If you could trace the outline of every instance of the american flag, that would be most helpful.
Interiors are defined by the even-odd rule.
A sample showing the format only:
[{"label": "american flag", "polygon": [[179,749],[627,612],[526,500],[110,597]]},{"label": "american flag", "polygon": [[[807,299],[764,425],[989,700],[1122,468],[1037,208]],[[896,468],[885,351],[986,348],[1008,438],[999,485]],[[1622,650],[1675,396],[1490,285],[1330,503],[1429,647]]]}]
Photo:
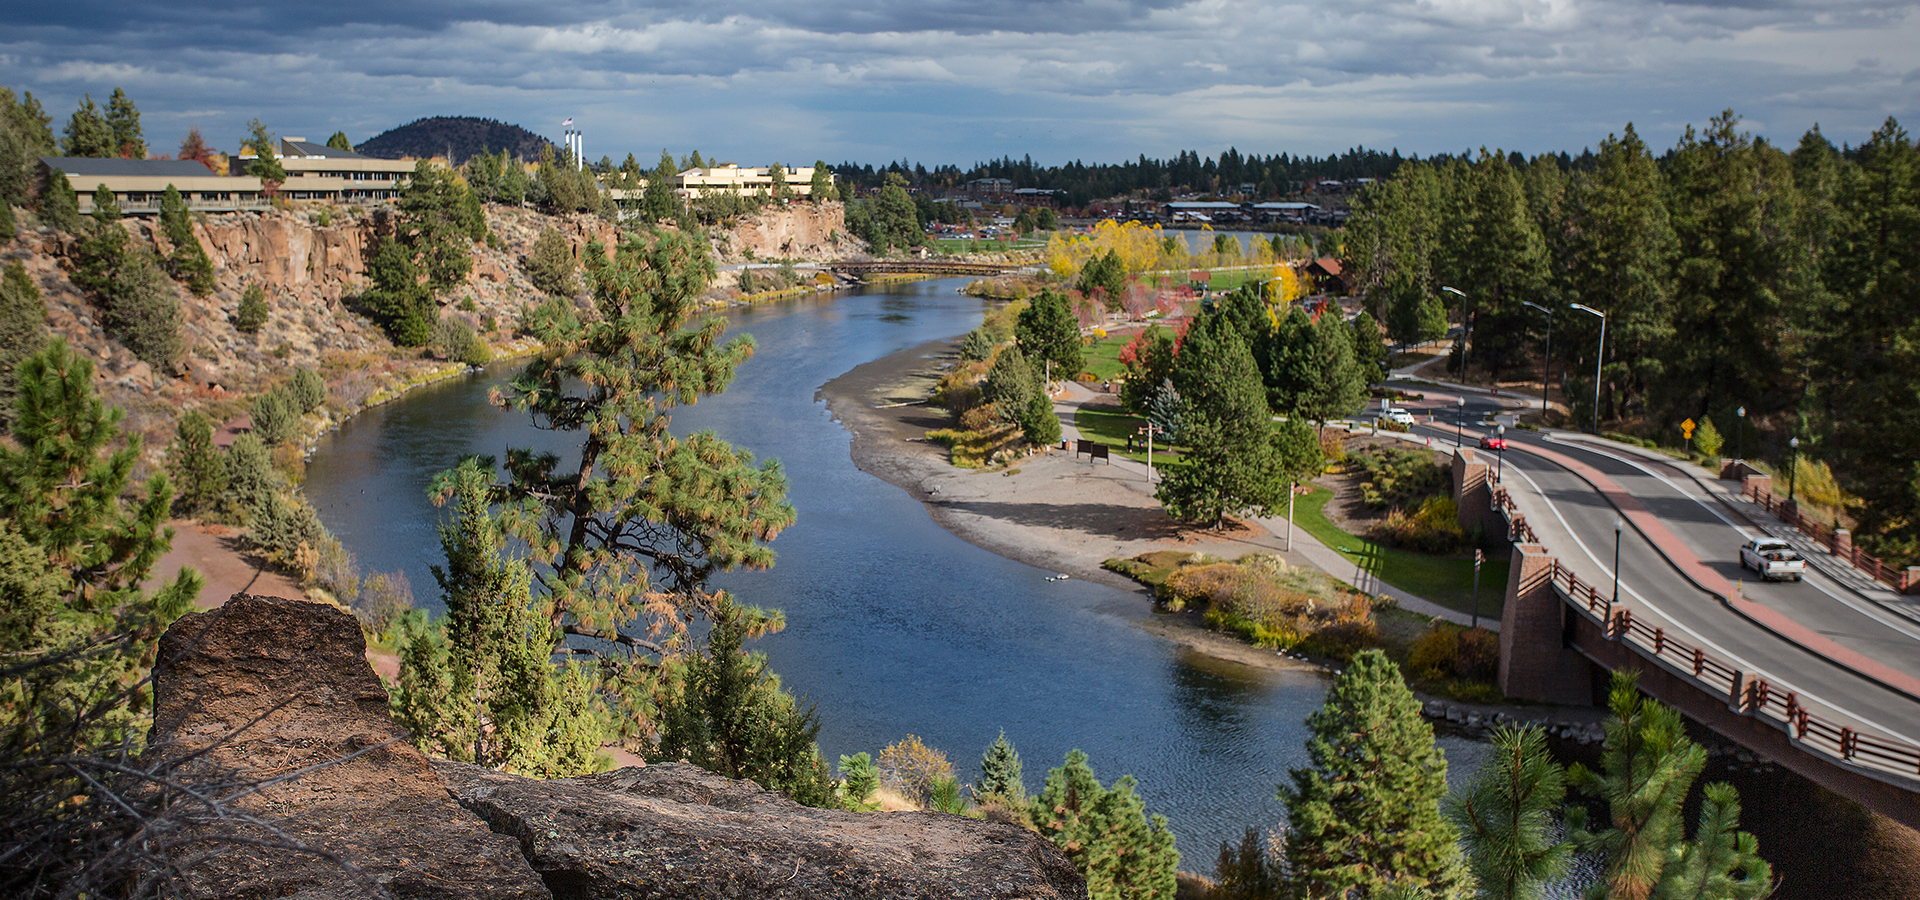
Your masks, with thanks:
[{"label": "american flag", "polygon": [[563,127],[571,127],[573,124],[573,119],[568,117],[563,123]]}]

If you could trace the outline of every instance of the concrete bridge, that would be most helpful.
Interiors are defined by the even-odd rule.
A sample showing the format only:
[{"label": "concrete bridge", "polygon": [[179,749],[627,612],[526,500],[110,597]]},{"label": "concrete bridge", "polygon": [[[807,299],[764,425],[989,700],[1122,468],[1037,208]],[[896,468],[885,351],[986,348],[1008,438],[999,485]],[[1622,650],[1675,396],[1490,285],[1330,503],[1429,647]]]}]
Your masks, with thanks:
[{"label": "concrete bridge", "polygon": [[[1747,535],[1781,533],[1784,525],[1740,492],[1650,454],[1568,435],[1548,436],[1510,430],[1504,454],[1455,446],[1452,468],[1463,521],[1507,534],[1514,544],[1501,630],[1500,688],[1509,696],[1552,703],[1595,704],[1604,698],[1608,671],[1639,671],[1641,688],[1724,737],[1804,777],[1910,827],[1920,828],[1920,608],[1881,581],[1848,573],[1852,555],[1820,554],[1806,584],[1749,583],[1737,562],[1737,548]],[[1475,441],[1479,431],[1439,422],[1416,428],[1443,444]]]}]

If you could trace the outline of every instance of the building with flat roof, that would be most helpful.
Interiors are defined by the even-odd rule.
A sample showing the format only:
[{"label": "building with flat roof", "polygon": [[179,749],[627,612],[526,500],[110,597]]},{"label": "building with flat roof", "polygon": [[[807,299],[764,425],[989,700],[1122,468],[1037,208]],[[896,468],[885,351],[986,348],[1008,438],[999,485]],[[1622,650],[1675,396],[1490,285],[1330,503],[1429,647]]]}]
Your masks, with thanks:
[{"label": "building with flat roof", "polygon": [[[674,188],[683,197],[691,198],[714,193],[750,193],[765,191],[770,194],[774,191],[770,167],[741,167],[729,162],[720,165],[686,170],[674,176]],[[785,167],[784,179],[796,197],[810,197],[814,167]]]},{"label": "building with flat roof", "polygon": [[[336,202],[370,202],[394,199],[414,171],[415,161],[381,159],[308,141],[303,137],[287,137],[279,140],[279,161],[289,178],[278,188],[281,195],[294,200],[318,200]],[[243,149],[236,167],[241,171],[257,156],[249,149]]]},{"label": "building with flat roof", "polygon": [[55,170],[61,172],[76,194],[82,214],[93,211],[93,194],[101,184],[114,194],[117,207],[126,214],[157,214],[165,191],[169,185],[179,191],[191,211],[223,212],[267,208],[271,201],[263,195],[260,179],[249,176],[219,176],[195,160],[135,160],[112,158],[66,157],[41,157],[41,178],[50,178]]}]

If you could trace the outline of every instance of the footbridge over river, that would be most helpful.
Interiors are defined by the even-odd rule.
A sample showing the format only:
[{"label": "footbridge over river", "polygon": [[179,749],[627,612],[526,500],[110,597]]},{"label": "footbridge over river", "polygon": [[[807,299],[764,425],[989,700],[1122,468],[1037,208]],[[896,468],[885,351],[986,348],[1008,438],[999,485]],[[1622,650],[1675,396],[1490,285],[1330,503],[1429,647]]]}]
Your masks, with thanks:
[{"label": "footbridge over river", "polygon": [[1583,436],[1511,431],[1503,454],[1457,446],[1480,436],[1457,425],[1416,427],[1432,444],[1454,444],[1453,472],[1462,518],[1509,535],[1513,548],[1501,633],[1500,688],[1510,696],[1545,702],[1589,704],[1603,699],[1609,671],[1637,671],[1642,689],[1732,742],[1910,827],[1920,828],[1920,604],[1901,593],[1917,579],[1852,566],[1859,555],[1832,542],[1800,548],[1813,564],[1805,583],[1769,584],[1746,578],[1737,549],[1748,537],[1799,535],[1793,519],[1777,519],[1763,479],[1741,487],[1667,458]]},{"label": "footbridge over river", "polygon": [[840,261],[820,264],[819,268],[825,268],[837,274],[856,276],[880,274],[917,274],[975,276],[993,276],[1028,268],[1009,264],[987,263],[951,260],[930,257],[925,259],[858,261]]}]

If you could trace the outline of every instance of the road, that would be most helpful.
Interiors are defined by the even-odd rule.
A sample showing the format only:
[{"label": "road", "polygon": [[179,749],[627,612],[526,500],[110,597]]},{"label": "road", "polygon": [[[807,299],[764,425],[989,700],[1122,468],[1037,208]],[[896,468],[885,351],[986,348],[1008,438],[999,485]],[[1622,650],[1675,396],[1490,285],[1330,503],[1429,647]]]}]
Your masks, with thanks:
[{"label": "road", "polygon": [[[1584,579],[1611,590],[1617,511],[1594,486],[1548,455],[1563,457],[1597,470],[1645,506],[1713,573],[1740,586],[1742,596],[1775,610],[1841,646],[1908,675],[1920,676],[1920,625],[1860,597],[1824,575],[1810,572],[1805,582],[1770,584],[1745,579],[1736,554],[1741,543],[1762,532],[1673,466],[1529,431],[1507,430],[1511,445],[1499,461],[1507,487],[1543,543]],[[1649,540],[1628,524],[1619,534],[1620,602],[1677,636],[1786,690],[1796,691],[1817,717],[1920,745],[1920,700],[1830,661],[1780,637],[1726,608],[1715,595],[1688,580]],[[1416,425],[1415,432],[1451,445],[1457,432],[1454,417],[1460,408],[1450,399],[1423,404],[1434,409],[1435,423]],[[1473,423],[1507,404],[1468,394],[1463,432],[1470,448],[1485,431]]]}]

